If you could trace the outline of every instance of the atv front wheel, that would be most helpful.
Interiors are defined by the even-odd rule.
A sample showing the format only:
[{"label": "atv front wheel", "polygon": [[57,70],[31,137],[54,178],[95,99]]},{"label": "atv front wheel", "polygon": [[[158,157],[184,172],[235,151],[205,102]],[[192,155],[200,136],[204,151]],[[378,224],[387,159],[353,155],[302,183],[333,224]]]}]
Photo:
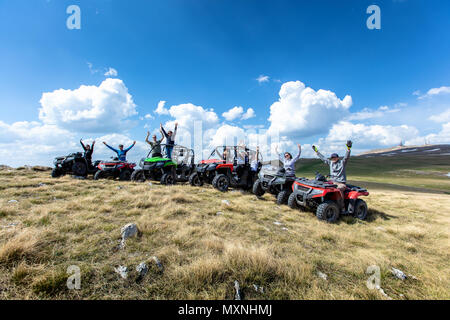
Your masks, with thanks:
[{"label": "atv front wheel", "polygon": [[192,186],[197,186],[199,187],[203,185],[203,181],[199,176],[197,172],[193,172],[189,177],[189,184]]},{"label": "atv front wheel", "polygon": [[228,190],[230,183],[229,179],[226,175],[222,174],[218,174],[213,180],[213,184],[215,188],[222,192],[226,192]]},{"label": "atv front wheel", "polygon": [[75,162],[72,167],[72,171],[75,176],[86,176],[87,174],[87,169],[86,165],[82,162]]},{"label": "atv front wheel", "polygon": [[146,179],[144,172],[144,170],[140,169],[136,170],[131,174],[130,180],[131,179],[133,181],[140,182],[144,182]]},{"label": "atv front wheel", "polygon": [[254,182],[252,190],[253,194],[254,194],[258,197],[259,197],[263,196],[265,192],[261,185],[261,183],[260,179],[258,179]]},{"label": "atv front wheel", "polygon": [[293,192],[290,192],[286,190],[283,190],[279,192],[277,196],[277,203],[278,205],[287,204],[288,199],[290,195]]},{"label": "atv front wheel", "polygon": [[119,180],[125,181],[129,181],[131,177],[132,174],[130,170],[121,170],[120,174],[119,175]]},{"label": "atv front wheel", "polygon": [[339,217],[339,212],[340,210],[336,202],[328,200],[320,204],[317,208],[316,215],[319,220],[324,220],[330,223],[336,222]]},{"label": "atv front wheel", "polygon": [[167,173],[165,173],[161,178],[160,182],[164,185],[171,185],[175,184],[176,181],[175,180],[174,175]]},{"label": "atv front wheel", "polygon": [[94,175],[94,180],[98,180],[101,179],[106,178],[106,173],[104,171],[100,170],[98,170]]},{"label": "atv front wheel", "polygon": [[361,199],[357,199],[355,205],[354,212],[354,216],[359,219],[361,220],[365,220],[367,216],[368,212],[368,210],[367,205],[365,201]]},{"label": "atv front wheel", "polygon": [[59,171],[57,168],[53,168],[52,173],[51,171],[51,176],[54,178],[60,177],[61,175],[60,169]]},{"label": "atv front wheel", "polygon": [[295,193],[291,193],[289,196],[288,201],[288,206],[292,209],[298,209],[299,207],[296,199],[296,195]]}]

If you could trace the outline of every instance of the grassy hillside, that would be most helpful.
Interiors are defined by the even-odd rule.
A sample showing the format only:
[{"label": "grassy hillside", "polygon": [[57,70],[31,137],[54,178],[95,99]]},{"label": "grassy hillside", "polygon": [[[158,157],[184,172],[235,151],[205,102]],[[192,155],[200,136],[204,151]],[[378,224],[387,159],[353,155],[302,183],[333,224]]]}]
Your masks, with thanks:
[{"label": "grassy hillside", "polygon": [[[450,171],[450,156],[446,155],[411,155],[406,154],[388,157],[384,156],[368,157],[351,157],[347,167],[347,176],[350,181],[364,185],[364,182],[371,182],[383,184],[380,187],[375,184],[367,184],[367,186],[380,188],[393,188],[385,184],[390,184],[415,188],[442,191],[450,193],[450,179],[447,175]],[[329,169],[322,161],[315,159],[301,159],[297,164],[297,176],[313,177],[315,172],[318,171],[324,174],[329,174]]]},{"label": "grassy hillside", "polygon": [[[360,221],[347,216],[336,224],[328,224],[317,220],[312,213],[292,210],[286,206],[277,206],[269,194],[260,200],[248,193],[235,192],[221,193],[209,187],[195,188],[188,186],[169,187],[145,183],[81,180],[69,178],[51,179],[48,172],[35,172],[28,170],[0,170],[0,299],[74,299],[233,299],[235,279],[240,283],[245,299],[387,299],[379,291],[367,289],[366,282],[369,276],[365,270],[374,264],[381,268],[381,287],[391,299],[450,299],[449,247],[450,195],[397,191],[373,190],[367,200],[370,210],[369,221]],[[127,240],[125,249],[117,249],[121,227],[130,222],[136,223],[142,233],[140,237]],[[67,268],[70,264],[81,267],[81,290],[67,290]],[[146,261],[150,268],[143,280],[136,283],[136,265]],[[418,279],[398,280],[389,272],[393,266]],[[127,266],[130,271],[128,279],[122,279],[113,269],[119,265]],[[165,269],[160,270],[151,259],[157,256]],[[357,170],[358,160],[352,160],[353,170]],[[318,276],[318,271],[327,274],[326,280]],[[255,291],[253,284],[262,286],[264,290]]]}]

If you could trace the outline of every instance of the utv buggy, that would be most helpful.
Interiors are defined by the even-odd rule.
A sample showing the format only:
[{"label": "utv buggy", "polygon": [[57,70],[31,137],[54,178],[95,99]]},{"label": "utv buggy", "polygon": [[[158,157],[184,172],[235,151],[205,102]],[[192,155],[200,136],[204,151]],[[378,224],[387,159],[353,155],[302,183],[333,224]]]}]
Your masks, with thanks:
[{"label": "utv buggy", "polygon": [[278,205],[287,204],[288,199],[292,191],[292,185],[296,178],[295,175],[287,175],[279,170],[277,169],[263,169],[259,172],[258,179],[254,182],[252,191],[257,197],[261,197],[264,193],[268,192],[274,195],[276,199]]},{"label": "utv buggy", "polygon": [[[329,222],[336,222],[341,212],[339,207],[337,201],[341,196],[337,186],[331,182],[327,181],[322,175],[318,174],[315,180],[311,180],[303,178],[297,178],[294,182],[292,187],[293,191],[288,199],[288,206],[294,209],[299,208],[303,210],[315,210],[317,218]],[[358,198],[361,196],[368,196],[369,192],[365,189],[347,184],[347,188],[344,193],[345,209],[345,214],[350,214],[361,220],[366,219],[368,211],[367,205],[365,201]]]},{"label": "utv buggy", "polygon": [[[140,169],[135,170],[131,178],[132,181],[144,182],[146,180],[155,180],[168,185],[174,184],[178,181],[186,182],[194,167],[193,160],[194,155],[192,150],[181,146],[174,146],[172,152],[172,159],[167,158],[153,152],[154,146],[149,152],[146,158],[142,158],[140,162]],[[165,149],[167,145],[166,144],[159,145]],[[177,165],[177,161],[179,161],[179,165]]]},{"label": "utv buggy", "polygon": [[98,163],[98,171],[95,173],[94,178],[96,180],[101,179],[108,178],[112,177],[114,179],[118,178],[121,180],[130,180],[132,174],[136,165],[136,164],[125,161],[121,161],[116,157],[112,157],[112,161],[102,161]]},{"label": "utv buggy", "polygon": [[51,176],[54,178],[67,174],[72,174],[76,176],[80,176],[85,177],[89,174],[95,174],[98,169],[97,166],[100,161],[96,161],[93,166],[89,163],[81,152],[75,152],[77,153],[72,153],[67,156],[63,157],[59,157],[55,158],[54,163],[54,167],[52,171]]},{"label": "utv buggy", "polygon": [[[213,187],[223,192],[227,191],[229,187],[247,190],[251,189],[259,171],[261,168],[262,156],[257,152],[241,146],[235,146],[229,147],[226,146],[222,147],[225,152],[226,149],[226,156],[222,156],[224,163],[211,164],[213,168],[215,165],[214,172],[215,174],[211,182]],[[251,163],[255,162],[256,164],[253,171]],[[207,169],[208,171],[211,165],[210,163]]]},{"label": "utv buggy", "polygon": [[189,177],[189,183],[193,186],[201,186],[205,183],[211,184],[218,170],[220,170],[227,161],[223,156],[223,151],[227,150],[227,147],[218,147],[213,150],[207,160],[201,160],[196,166],[193,173]]}]

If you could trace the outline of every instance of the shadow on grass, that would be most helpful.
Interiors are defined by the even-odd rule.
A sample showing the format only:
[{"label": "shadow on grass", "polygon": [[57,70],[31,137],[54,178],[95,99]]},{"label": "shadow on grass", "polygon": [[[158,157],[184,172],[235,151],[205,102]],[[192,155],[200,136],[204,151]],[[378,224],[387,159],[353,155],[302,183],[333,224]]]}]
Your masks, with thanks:
[{"label": "shadow on grass", "polygon": [[384,220],[397,219],[397,217],[392,215],[387,214],[384,212],[374,209],[370,209],[369,208],[368,213],[366,220],[368,222],[372,222],[380,218]]}]

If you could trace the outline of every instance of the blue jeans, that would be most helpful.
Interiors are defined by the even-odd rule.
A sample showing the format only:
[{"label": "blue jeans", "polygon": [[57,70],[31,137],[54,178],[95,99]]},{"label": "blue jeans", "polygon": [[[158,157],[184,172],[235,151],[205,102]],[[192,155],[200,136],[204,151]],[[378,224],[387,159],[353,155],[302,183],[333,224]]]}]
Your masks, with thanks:
[{"label": "blue jeans", "polygon": [[169,159],[172,159],[172,154],[173,146],[166,146],[166,150],[167,156]]}]

